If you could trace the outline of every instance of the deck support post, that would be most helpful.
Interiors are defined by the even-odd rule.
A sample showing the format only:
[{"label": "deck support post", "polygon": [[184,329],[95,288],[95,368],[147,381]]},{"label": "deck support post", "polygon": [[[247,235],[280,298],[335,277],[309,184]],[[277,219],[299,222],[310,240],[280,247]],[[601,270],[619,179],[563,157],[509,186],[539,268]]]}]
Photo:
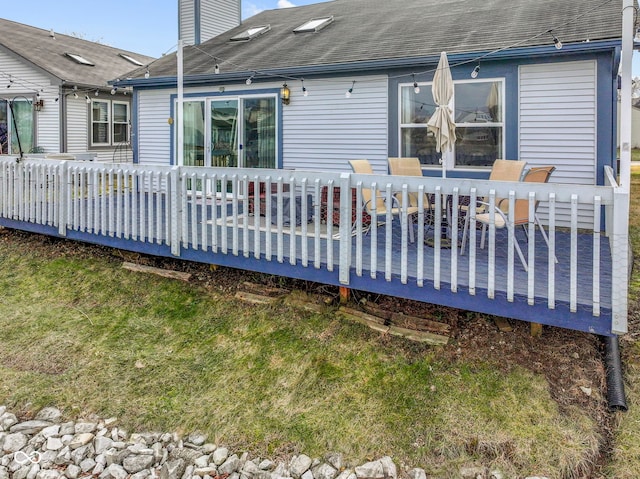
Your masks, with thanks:
[{"label": "deck support post", "polygon": [[345,304],[348,302],[350,293],[350,289],[346,287],[340,285],[339,290],[339,296],[340,304]]}]

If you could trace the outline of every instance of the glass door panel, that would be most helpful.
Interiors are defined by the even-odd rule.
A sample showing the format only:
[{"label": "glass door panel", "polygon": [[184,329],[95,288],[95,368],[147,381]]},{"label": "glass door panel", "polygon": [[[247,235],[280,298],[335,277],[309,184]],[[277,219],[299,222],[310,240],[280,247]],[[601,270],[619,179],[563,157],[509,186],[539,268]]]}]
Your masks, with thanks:
[{"label": "glass door panel", "polygon": [[8,106],[6,101],[0,101],[0,154],[8,154],[8,139],[9,125]]},{"label": "glass door panel", "polygon": [[276,168],[276,100],[274,96],[269,98],[248,98],[243,100],[243,167],[254,168]]},{"label": "glass door panel", "polygon": [[224,167],[238,167],[238,99],[230,99],[228,100],[215,100],[211,101],[211,166]]},{"label": "glass door panel", "polygon": [[183,105],[184,143],[184,166],[205,166],[205,132],[204,101],[185,101]]}]

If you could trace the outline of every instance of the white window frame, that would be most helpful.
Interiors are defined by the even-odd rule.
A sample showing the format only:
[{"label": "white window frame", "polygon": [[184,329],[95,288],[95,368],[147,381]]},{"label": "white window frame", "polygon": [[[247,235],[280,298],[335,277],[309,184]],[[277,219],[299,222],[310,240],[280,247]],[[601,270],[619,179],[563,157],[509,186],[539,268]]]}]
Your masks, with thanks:
[{"label": "white window frame", "polygon": [[[488,78],[464,80],[454,80],[454,94],[448,106],[450,107],[455,117],[455,86],[460,84],[471,83],[490,83],[499,82],[501,90],[501,122],[494,122],[482,123],[481,126],[477,123],[456,123],[456,128],[471,127],[498,127],[502,129],[502,143],[501,148],[504,157],[506,142],[505,99],[505,85],[506,81],[504,77],[498,77],[494,78]],[[469,171],[476,171],[480,169],[490,169],[491,165],[479,167],[458,166],[455,164],[456,150],[456,145],[454,144],[453,149],[444,151],[442,155],[443,165],[421,165],[424,170],[440,170],[444,167],[446,170]],[[403,128],[427,128],[427,123],[402,123],[402,88],[414,88],[414,82],[409,83],[400,83],[398,86],[398,110],[397,114],[398,122],[398,156],[402,151],[402,132]],[[418,82],[419,89],[431,91],[433,82]]]},{"label": "white window frame", "polygon": [[[277,168],[278,158],[278,154],[280,147],[280,110],[278,107],[278,95],[275,93],[253,94],[234,94],[231,91],[229,95],[212,96],[208,95],[189,97],[184,98],[183,102],[195,102],[200,101],[204,102],[205,110],[205,116],[204,120],[205,124],[204,140],[205,144],[205,166],[211,166],[211,102],[229,100],[238,102],[238,120],[237,124],[238,146],[238,168],[243,168],[244,157],[243,152],[240,146],[245,134],[243,116],[244,100],[251,99],[274,98],[275,103],[276,123],[275,140],[274,144],[275,152],[275,163],[272,168]],[[173,147],[176,160],[181,167],[183,159],[178,158],[177,131],[177,122],[173,124],[175,141]],[[176,97],[174,101],[174,112],[178,110],[178,101]]]},{"label": "white window frame", "polygon": [[[129,102],[123,101],[113,100],[111,106],[112,110],[111,119],[111,141],[113,145],[125,143],[129,143],[130,139],[129,125],[130,123],[130,115],[131,115]],[[116,121],[115,116],[115,105],[124,105],[126,108],[126,119],[124,122]],[[115,125],[125,125],[126,137],[124,141],[118,141],[116,144],[115,137]]]},{"label": "white window frame", "polygon": [[[130,140],[130,135],[129,126],[131,115],[131,110],[130,103],[126,101],[105,99],[92,99],[90,106],[89,118],[90,126],[90,143],[91,147],[108,147],[123,143],[128,143]],[[96,121],[93,116],[93,107],[94,103],[98,103],[107,104],[107,122]],[[94,142],[94,125],[98,124],[106,124],[108,137],[106,142]],[[127,117],[126,122],[114,122],[114,105],[126,105]],[[114,128],[115,124],[125,124],[126,128],[126,140],[123,142],[115,142],[114,139],[115,135]]]}]

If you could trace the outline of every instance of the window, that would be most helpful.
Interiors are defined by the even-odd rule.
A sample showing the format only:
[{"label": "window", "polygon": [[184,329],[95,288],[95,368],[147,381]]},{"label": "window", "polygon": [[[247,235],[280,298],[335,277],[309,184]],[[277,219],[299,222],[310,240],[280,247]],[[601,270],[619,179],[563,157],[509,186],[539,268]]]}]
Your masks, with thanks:
[{"label": "window", "polygon": [[252,27],[232,37],[230,41],[248,41],[255,37],[265,33],[271,29],[270,25],[266,25],[262,26]]},{"label": "window", "polygon": [[311,32],[317,32],[333,22],[334,19],[332,15],[331,17],[325,17],[321,18],[313,19],[294,29],[294,33]]},{"label": "window", "polygon": [[[35,130],[34,114],[31,103],[25,98],[11,100],[11,105],[9,105],[9,100],[0,98],[0,154],[18,154],[21,152],[31,152],[34,146]],[[13,115],[15,115],[15,123]]]},{"label": "window", "polygon": [[92,100],[91,105],[91,146],[109,146],[127,142],[129,141],[129,105],[127,102],[106,100]]},{"label": "window", "polygon": [[78,54],[77,54],[66,52],[65,55],[69,58],[76,62],[76,63],[88,66],[94,66],[95,64]]},{"label": "window", "polygon": [[495,159],[503,157],[504,127],[503,80],[488,80],[476,81],[466,81],[454,82],[454,95],[451,105],[456,125],[456,140],[453,151],[445,151],[442,155],[436,151],[435,137],[427,128],[427,123],[436,109],[433,99],[430,85],[423,85],[417,94],[412,83],[400,85],[399,126],[400,157],[418,157],[423,166],[440,166],[441,157],[446,168],[479,168],[490,167]]},{"label": "window", "polygon": [[119,53],[119,56],[133,64],[137,66],[143,66],[143,63],[142,63],[129,55],[123,53]]}]

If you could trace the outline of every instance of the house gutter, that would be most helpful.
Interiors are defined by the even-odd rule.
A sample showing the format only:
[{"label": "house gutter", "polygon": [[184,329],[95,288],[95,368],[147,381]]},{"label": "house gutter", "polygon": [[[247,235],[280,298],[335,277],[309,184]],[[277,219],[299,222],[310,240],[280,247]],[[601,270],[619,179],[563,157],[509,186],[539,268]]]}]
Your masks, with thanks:
[{"label": "house gutter", "polygon": [[[333,74],[352,75],[356,73],[366,73],[386,71],[394,69],[409,68],[414,69],[435,67],[439,60],[440,52],[438,55],[362,61],[358,62],[268,69],[246,70],[215,74],[211,73],[184,76],[184,86],[196,86],[204,84],[219,84],[246,80],[249,76],[254,75],[256,79],[272,79],[277,76],[283,78]],[[570,44],[565,44],[560,52],[553,46],[543,46],[509,49],[495,52],[483,51],[464,53],[448,53],[449,62],[454,66],[466,63],[476,62],[479,57],[487,61],[526,58],[537,55],[543,55],[559,57],[569,53],[590,53],[613,50],[620,45],[620,40],[603,40]],[[140,88],[176,87],[177,81],[176,76],[146,78],[128,78],[113,82],[117,86],[133,86]]]}]

